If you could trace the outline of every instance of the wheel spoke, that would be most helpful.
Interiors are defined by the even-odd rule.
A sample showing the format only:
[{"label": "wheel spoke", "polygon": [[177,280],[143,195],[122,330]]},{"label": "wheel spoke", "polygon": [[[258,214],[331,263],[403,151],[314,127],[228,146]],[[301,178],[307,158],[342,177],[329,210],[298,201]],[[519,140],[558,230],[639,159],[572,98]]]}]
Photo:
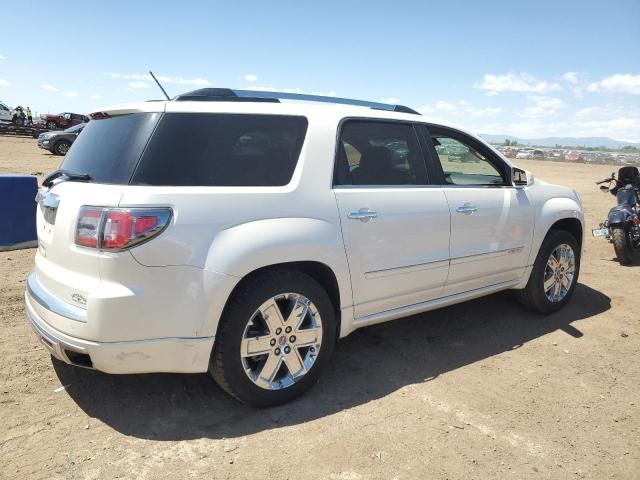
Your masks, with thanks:
[{"label": "wheel spoke", "polygon": [[299,376],[305,373],[307,369],[304,364],[297,349],[298,348],[293,348],[289,354],[285,355],[284,360],[286,366],[290,374],[294,379]]},{"label": "wheel spoke", "polygon": [[560,281],[562,286],[567,290],[568,290],[571,284],[571,281],[565,274],[561,279]]},{"label": "wheel spoke", "polygon": [[558,260],[555,256],[553,253],[548,260],[548,265],[551,270],[555,273],[559,265],[559,261]]},{"label": "wheel spoke", "polygon": [[561,289],[562,285],[561,282],[556,282],[554,285],[554,287],[553,294],[555,298],[559,298],[559,297],[561,293]]},{"label": "wheel spoke", "polygon": [[280,308],[276,302],[274,297],[272,299],[264,304],[263,305],[260,311],[264,320],[267,324],[268,327],[271,334],[275,334],[276,329],[283,326],[285,323]]},{"label": "wheel spoke", "polygon": [[549,279],[544,282],[544,289],[545,293],[550,291],[549,290],[555,285],[555,277],[552,275]]},{"label": "wheel spoke", "polygon": [[314,345],[320,343],[321,339],[322,331],[318,326],[313,328],[305,329],[296,331],[296,340],[295,345],[298,347],[304,347]]},{"label": "wheel spoke", "polygon": [[282,357],[271,353],[267,358],[261,370],[259,375],[255,381],[256,383],[264,388],[270,388],[273,381],[280,368],[282,361]]},{"label": "wheel spoke", "polygon": [[291,327],[295,330],[297,330],[304,320],[309,310],[309,300],[305,298],[302,301],[301,297],[297,297],[296,301],[293,309],[286,320],[286,324]]},{"label": "wheel spoke", "polygon": [[260,337],[252,337],[243,339],[241,345],[241,355],[244,357],[248,357],[260,355],[265,354],[270,352],[274,347],[270,346],[271,336],[262,336]]}]

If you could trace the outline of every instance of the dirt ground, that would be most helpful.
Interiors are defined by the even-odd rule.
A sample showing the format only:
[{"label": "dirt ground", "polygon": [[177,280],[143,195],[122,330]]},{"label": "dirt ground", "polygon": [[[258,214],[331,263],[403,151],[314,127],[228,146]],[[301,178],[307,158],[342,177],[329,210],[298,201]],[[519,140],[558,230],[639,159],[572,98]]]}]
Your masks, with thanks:
[{"label": "dirt ground", "polygon": [[[297,402],[267,410],[252,410],[225,396],[207,375],[157,375],[112,376],[72,367],[51,360],[26,323],[23,305],[24,277],[32,267],[33,249],[0,253],[0,479],[249,478],[364,480],[369,479],[574,479],[640,479],[640,261],[630,267],[619,266],[607,241],[588,236],[579,284],[569,307],[547,318],[521,310],[510,292],[361,330],[339,342],[331,367],[315,388]],[[544,180],[571,185],[582,194],[589,228],[597,226],[615,200],[601,193],[593,183],[611,172],[614,167],[525,161],[517,163]],[[59,159],[37,148],[33,139],[0,138],[0,173],[48,172],[58,167]]]}]

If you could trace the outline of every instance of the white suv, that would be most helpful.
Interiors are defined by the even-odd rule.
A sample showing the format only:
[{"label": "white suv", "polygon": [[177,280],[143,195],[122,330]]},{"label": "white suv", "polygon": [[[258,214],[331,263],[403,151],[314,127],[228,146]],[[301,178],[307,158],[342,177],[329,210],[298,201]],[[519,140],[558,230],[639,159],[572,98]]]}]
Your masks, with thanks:
[{"label": "white suv", "polygon": [[[281,93],[203,89],[168,100],[116,106],[97,112],[64,159],[61,169],[49,176],[39,194],[37,224],[39,247],[27,284],[26,311],[36,333],[54,356],[65,362],[110,373],[176,372],[209,372],[222,388],[248,405],[267,406],[290,400],[309,388],[329,362],[335,342],[355,329],[472,299],[506,289],[516,289],[522,303],[545,314],[565,306],[577,284],[584,223],[580,200],[575,190],[535,180],[529,173],[516,168],[484,141],[461,130],[429,121],[408,108],[345,99],[303,96]],[[280,98],[307,102],[279,102]]]}]

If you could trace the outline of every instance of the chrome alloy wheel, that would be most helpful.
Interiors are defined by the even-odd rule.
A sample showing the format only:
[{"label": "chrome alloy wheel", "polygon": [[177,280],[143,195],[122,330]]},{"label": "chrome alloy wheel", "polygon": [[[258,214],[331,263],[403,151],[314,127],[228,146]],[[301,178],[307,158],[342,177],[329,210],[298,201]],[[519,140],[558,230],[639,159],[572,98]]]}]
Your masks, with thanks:
[{"label": "chrome alloy wheel", "polygon": [[563,300],[569,291],[573,283],[575,274],[575,254],[571,246],[564,244],[559,244],[552,252],[548,260],[545,268],[544,285],[544,291],[547,299],[552,302],[559,302]]},{"label": "chrome alloy wheel", "polygon": [[294,293],[286,293],[277,295],[263,303],[253,314],[246,325],[241,342],[240,355],[245,372],[255,385],[268,390],[278,390],[286,388],[297,382],[311,369],[317,358],[321,347],[322,337],[322,320],[315,305],[307,298],[302,295]]}]

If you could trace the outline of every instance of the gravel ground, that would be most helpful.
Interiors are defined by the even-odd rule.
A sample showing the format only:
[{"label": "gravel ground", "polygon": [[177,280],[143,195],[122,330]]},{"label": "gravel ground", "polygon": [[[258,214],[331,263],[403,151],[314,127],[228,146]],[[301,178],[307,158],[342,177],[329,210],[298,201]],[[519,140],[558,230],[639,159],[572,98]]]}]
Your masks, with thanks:
[{"label": "gravel ground", "polygon": [[[67,366],[51,359],[27,326],[23,306],[24,277],[32,267],[34,250],[0,252],[0,478],[15,479],[200,478],[363,479],[505,479],[640,478],[640,294],[640,260],[633,267],[618,266],[611,244],[588,236],[580,281],[570,306],[548,318],[522,311],[509,291],[468,303],[357,331],[339,343],[330,369],[312,391],[294,403],[267,410],[252,410],[225,396],[206,375],[156,375],[112,376]],[[582,195],[590,229],[603,220],[614,199],[599,192],[593,182],[610,173],[613,167],[524,161],[518,163],[544,180],[571,185]],[[42,173],[56,169],[60,159],[36,148],[35,140],[0,136],[0,173]]]}]

